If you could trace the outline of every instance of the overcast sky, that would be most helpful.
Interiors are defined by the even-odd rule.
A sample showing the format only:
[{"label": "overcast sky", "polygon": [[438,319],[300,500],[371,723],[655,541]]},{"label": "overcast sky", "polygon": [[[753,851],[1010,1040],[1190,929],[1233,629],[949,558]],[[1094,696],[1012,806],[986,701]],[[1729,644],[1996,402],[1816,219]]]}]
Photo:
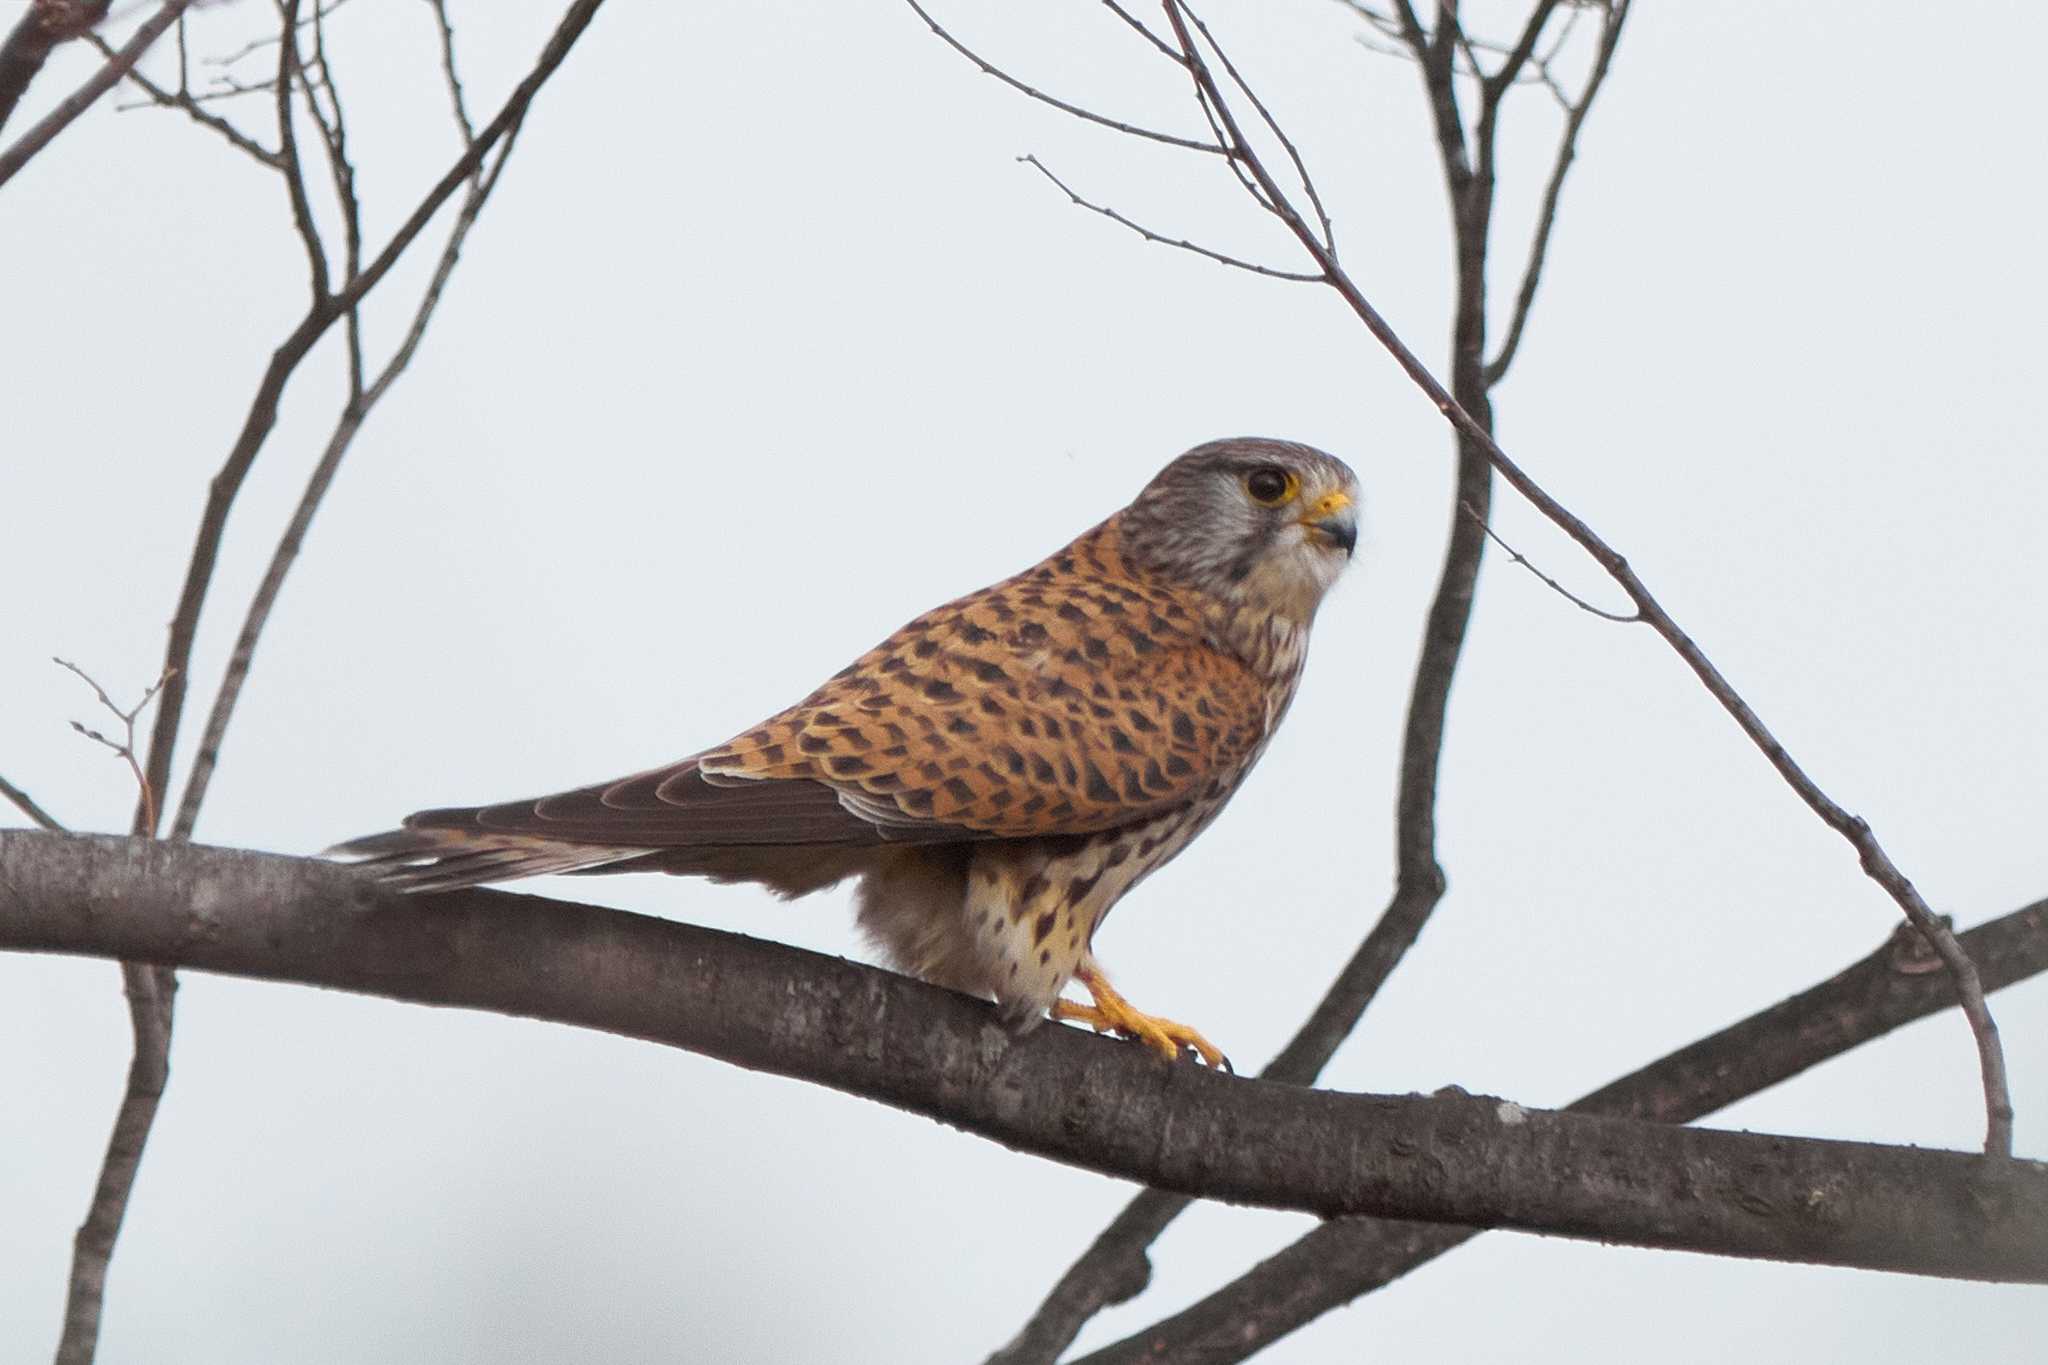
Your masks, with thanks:
[{"label": "overcast sky", "polygon": [[[1096,947],[1126,993],[1258,1065],[1285,1039],[1377,913],[1391,884],[1392,790],[1408,680],[1449,517],[1444,424],[1328,293],[1229,272],[1084,215],[1014,157],[1035,151],[1077,187],[1177,234],[1296,266],[1209,161],[1070,124],[975,73],[894,0],[791,6],[611,2],[540,100],[420,355],[349,456],[264,642],[198,837],[304,854],[426,806],[524,795],[646,767],[718,741],[793,699],[916,611],[1023,567],[1123,503],[1174,453],[1213,436],[1260,433],[1316,442],[1359,470],[1367,524],[1356,571],[1326,606],[1299,701],[1241,802],[1118,912]],[[1925,13],[1814,3],[1639,6],[1584,139],[1534,323],[1497,410],[1509,451],[1620,548],[1832,794],[1868,818],[1935,907],[1968,926],[2048,894],[2042,452],[2040,7],[1975,2]],[[1130,1190],[877,1105],[636,1042],[502,1018],[195,975],[183,979],[172,1080],[112,1272],[103,1361],[975,1360],[1010,1334]],[[1471,1089],[1552,1106],[1834,972],[1882,941],[1897,913],[1654,636],[1584,615],[1495,557],[1453,697],[1439,815],[1451,895],[1324,1081],[1349,1090]],[[304,306],[304,269],[276,180],[174,115],[97,108],[1,193],[0,770],[80,829],[126,826],[126,769],[68,731],[92,701],[54,653],[130,697],[153,677],[200,505],[268,355]],[[1300,1333],[1261,1360],[2037,1360],[2048,1293],[1492,1235]],[[1208,16],[1317,168],[1356,278],[1432,364],[1447,350],[1445,204],[1415,73],[1354,43],[1358,23],[1329,0],[1215,1]],[[117,971],[104,961],[0,958],[0,1360],[38,1359],[55,1342],[65,1268],[129,1053]],[[1969,1035],[1953,1014],[1921,1023],[1715,1117],[1718,1126],[1972,1148],[1983,1124]],[[455,155],[425,5],[360,0],[333,23],[373,243]],[[1048,89],[1194,133],[1174,74],[1089,3],[947,3],[959,31]],[[300,376],[236,513],[192,679],[209,700],[248,595],[339,403],[334,348]],[[1202,1207],[1158,1245],[1154,1290],[1093,1324],[1082,1346],[1119,1339],[1296,1237],[1306,1218]],[[783,907],[752,891],[629,877],[536,888],[861,956],[841,893]],[[473,106],[493,110],[554,22],[549,7],[453,3]],[[2048,1156],[2048,985],[1998,995],[2025,1154]],[[1510,103],[1496,290],[1510,291],[1555,113],[1532,91]],[[1501,532],[1576,590],[1612,602],[1594,567],[1508,497]],[[200,14],[194,51],[230,50],[261,13],[248,4]],[[52,64],[10,132],[45,110],[91,68],[77,51]],[[375,343],[396,334],[395,294],[371,320]]]}]

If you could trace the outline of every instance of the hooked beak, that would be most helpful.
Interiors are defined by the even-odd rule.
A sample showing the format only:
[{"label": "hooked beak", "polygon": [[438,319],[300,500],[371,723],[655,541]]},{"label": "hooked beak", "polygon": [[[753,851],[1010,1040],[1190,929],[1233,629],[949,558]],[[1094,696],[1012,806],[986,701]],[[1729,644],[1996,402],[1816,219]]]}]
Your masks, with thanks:
[{"label": "hooked beak", "polygon": [[1348,559],[1355,550],[1358,534],[1358,525],[1356,509],[1350,496],[1342,491],[1328,493],[1317,501],[1299,521],[1313,540],[1342,550]]}]

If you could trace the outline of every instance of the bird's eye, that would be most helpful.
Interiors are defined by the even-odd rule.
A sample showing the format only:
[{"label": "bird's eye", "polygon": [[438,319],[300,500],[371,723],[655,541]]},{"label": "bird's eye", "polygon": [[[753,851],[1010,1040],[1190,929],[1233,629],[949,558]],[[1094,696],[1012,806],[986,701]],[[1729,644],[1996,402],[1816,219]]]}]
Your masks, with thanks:
[{"label": "bird's eye", "polygon": [[1296,495],[1299,485],[1298,477],[1281,467],[1268,465],[1254,468],[1246,474],[1244,482],[1247,493],[1255,501],[1266,506],[1277,506],[1290,500]]}]

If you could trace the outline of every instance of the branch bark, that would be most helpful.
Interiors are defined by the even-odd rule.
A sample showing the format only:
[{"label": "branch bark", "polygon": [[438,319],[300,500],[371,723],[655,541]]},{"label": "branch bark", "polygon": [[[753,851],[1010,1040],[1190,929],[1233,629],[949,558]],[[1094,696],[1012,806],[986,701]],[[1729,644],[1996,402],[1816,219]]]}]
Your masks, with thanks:
[{"label": "branch bark", "polygon": [[[176,22],[192,0],[169,0],[90,78],[0,155],[0,186],[4,184],[109,89],[120,82],[155,41]],[[16,100],[34,72],[30,71],[13,93]],[[34,64],[40,68],[40,57]]]},{"label": "branch bark", "polygon": [[[1666,1123],[1691,1122],[1916,1020],[1957,1004],[1954,981],[1918,932],[1903,922],[1885,945],[1827,980],[1594,1091],[1568,1107],[1571,1112],[1615,1115]],[[1243,1360],[1309,1322],[1387,1284],[1478,1235],[1475,1230],[1385,1219],[1340,1219],[1326,1222],[1225,1286],[1134,1335],[1077,1360],[1073,1365],[1134,1365],[1142,1361],[1172,1360],[1187,1365],[1216,1365]],[[2040,901],[1959,935],[1989,989],[1996,990],[2048,971],[2048,901]]]},{"label": "branch bark", "polygon": [[121,969],[134,1043],[129,1070],[87,1214],[74,1236],[62,1331],[54,1359],[57,1365],[91,1365],[97,1349],[109,1266],[159,1104],[168,1081],[176,975],[167,967],[123,960]]},{"label": "branch bark", "polygon": [[[52,51],[64,41],[89,36],[92,27],[103,21],[112,5],[110,0],[31,0],[26,12],[0,45],[0,128],[4,128],[23,95],[41,71]],[[110,61],[114,54],[110,51],[103,53]]]},{"label": "branch bark", "polygon": [[547,899],[473,890],[430,899],[391,897],[348,870],[313,861],[155,841],[0,832],[0,945],[84,953],[354,990],[402,1000],[491,1010],[620,1033],[876,1099],[1045,1157],[1201,1197],[1329,1215],[1362,1214],[1527,1230],[1658,1247],[1949,1276],[2048,1283],[2048,1164],[1959,1153],[1685,1128],[1539,1111],[1457,1092],[1426,1098],[1336,1094],[1166,1065],[1135,1048],[1052,1027],[1017,1040],[998,1027],[987,1005],[857,964],[702,928]]}]

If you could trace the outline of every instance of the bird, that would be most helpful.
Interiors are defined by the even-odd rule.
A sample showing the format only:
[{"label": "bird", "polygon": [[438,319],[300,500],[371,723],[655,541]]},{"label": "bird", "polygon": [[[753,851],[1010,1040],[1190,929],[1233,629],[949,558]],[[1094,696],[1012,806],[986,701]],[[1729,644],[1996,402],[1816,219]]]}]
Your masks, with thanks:
[{"label": "bird", "polygon": [[[1113,987],[1092,946],[1109,911],[1138,883],[1178,854],[1215,819],[1263,752],[1294,699],[1315,614],[1358,546],[1360,485],[1344,461],[1304,443],[1245,436],[1200,444],[1168,463],[1129,504],[1028,570],[921,614],[793,705],[719,745],[641,773],[532,799],[413,813],[397,828],[329,849],[395,890],[429,893],[550,873],[660,872],[759,885],[792,899],[856,878],[856,921],[888,965],[935,984],[992,1001],[1002,1022],[1019,1033],[1050,1017],[1134,1040],[1169,1058],[1227,1067],[1223,1053],[1194,1027],[1140,1011]],[[1062,994],[1073,981],[1090,995],[1086,1005]]]}]

